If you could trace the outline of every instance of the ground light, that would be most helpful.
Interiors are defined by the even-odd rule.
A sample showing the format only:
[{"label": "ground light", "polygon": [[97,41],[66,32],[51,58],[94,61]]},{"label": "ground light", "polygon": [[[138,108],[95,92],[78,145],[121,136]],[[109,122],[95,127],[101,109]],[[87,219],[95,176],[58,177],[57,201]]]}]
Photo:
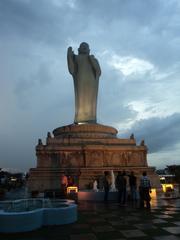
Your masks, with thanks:
[{"label": "ground light", "polygon": [[164,193],[171,191],[175,190],[174,189],[174,188],[173,184],[161,184],[162,186],[163,192],[166,192]]},{"label": "ground light", "polygon": [[151,191],[150,195],[151,199],[156,199],[157,197],[157,193],[155,188],[152,188]]},{"label": "ground light", "polygon": [[68,187],[67,188],[67,194],[74,193],[78,193],[78,187],[76,186],[70,186]]}]

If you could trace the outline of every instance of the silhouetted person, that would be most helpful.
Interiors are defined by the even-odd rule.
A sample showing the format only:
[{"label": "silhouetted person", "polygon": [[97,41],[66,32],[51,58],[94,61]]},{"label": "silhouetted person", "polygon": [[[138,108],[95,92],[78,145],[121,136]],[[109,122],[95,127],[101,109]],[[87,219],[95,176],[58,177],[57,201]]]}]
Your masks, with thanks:
[{"label": "silhouetted person", "polygon": [[140,194],[140,208],[144,208],[145,203],[146,204],[146,208],[149,209],[150,209],[151,206],[150,205],[151,196],[150,198],[151,186],[151,184],[146,172],[143,172],[142,176],[140,180],[139,192]]},{"label": "silhouetted person", "polygon": [[111,181],[109,173],[106,171],[104,173],[103,183],[104,191],[104,202],[107,202],[108,201],[108,197],[111,184]]},{"label": "silhouetted person", "polygon": [[126,185],[127,181],[126,180],[126,176],[125,178],[126,174],[124,170],[123,173],[120,171],[118,171],[118,174],[116,178],[115,184],[118,191],[118,202],[124,204],[126,203]]},{"label": "silhouetted person", "polygon": [[130,189],[131,199],[134,203],[137,199],[137,180],[136,176],[135,176],[133,171],[132,171],[129,176],[129,185]]},{"label": "silhouetted person", "polygon": [[66,173],[62,173],[61,178],[61,188],[64,195],[66,195],[66,192],[68,184],[68,179],[66,175],[64,174]]},{"label": "silhouetted person", "polygon": [[74,184],[74,181],[73,176],[68,176],[67,181],[68,179],[68,187],[71,186],[75,185]]}]

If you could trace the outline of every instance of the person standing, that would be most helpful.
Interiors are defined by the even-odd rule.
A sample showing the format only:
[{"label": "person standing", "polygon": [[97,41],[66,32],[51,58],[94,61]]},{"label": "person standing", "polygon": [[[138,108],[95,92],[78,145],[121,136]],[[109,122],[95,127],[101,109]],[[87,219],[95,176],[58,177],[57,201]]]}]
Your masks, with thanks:
[{"label": "person standing", "polygon": [[127,188],[126,190],[127,186],[127,178],[126,173],[127,172],[123,171],[123,191],[122,200],[122,204],[125,205],[126,204],[127,196]]},{"label": "person standing", "polygon": [[121,182],[123,182],[122,177],[122,172],[120,171],[118,171],[118,173],[116,177],[115,184],[116,188],[118,191],[118,202],[121,203],[122,195],[122,187],[123,183]]},{"label": "person standing", "polygon": [[151,208],[150,203],[151,198],[150,196],[151,188],[151,184],[149,178],[147,177],[147,173],[144,171],[140,180],[139,192],[140,196],[140,208],[144,208],[145,204],[146,206],[146,208],[149,209]]},{"label": "person standing", "polygon": [[66,173],[62,173],[61,178],[61,188],[64,195],[65,197],[66,193],[66,192],[68,184],[68,179],[66,175],[64,174]]},{"label": "person standing", "polygon": [[126,176],[125,178],[126,174],[124,170],[123,173],[120,171],[118,171],[118,174],[116,178],[115,184],[118,191],[118,201],[121,205],[121,203],[124,204],[126,203],[126,183],[127,185]]},{"label": "person standing", "polygon": [[104,174],[103,182],[104,194],[104,202],[107,202],[108,201],[108,197],[111,184],[111,176],[110,176],[108,171],[105,171]]},{"label": "person standing", "polygon": [[132,170],[129,176],[129,182],[130,192],[131,196],[130,194],[132,202],[136,202],[137,200],[137,180],[136,176],[135,176],[133,171]]},{"label": "person standing", "polygon": [[67,184],[68,187],[73,186],[74,186],[74,180],[73,176],[69,175],[67,179],[68,185]]}]

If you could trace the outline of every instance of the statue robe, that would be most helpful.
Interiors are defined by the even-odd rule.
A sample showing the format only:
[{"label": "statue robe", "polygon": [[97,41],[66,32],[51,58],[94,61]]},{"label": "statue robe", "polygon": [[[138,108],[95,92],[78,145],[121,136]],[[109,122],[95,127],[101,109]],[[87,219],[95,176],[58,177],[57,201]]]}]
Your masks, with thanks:
[{"label": "statue robe", "polygon": [[99,77],[101,73],[100,67],[97,60],[95,59],[93,55],[81,54],[78,55],[74,55],[70,57],[68,57],[72,59],[68,59],[68,65],[70,73],[73,75],[74,82],[75,100],[75,118],[74,122],[77,123],[96,123],[96,117],[97,101],[98,89],[99,81]]}]

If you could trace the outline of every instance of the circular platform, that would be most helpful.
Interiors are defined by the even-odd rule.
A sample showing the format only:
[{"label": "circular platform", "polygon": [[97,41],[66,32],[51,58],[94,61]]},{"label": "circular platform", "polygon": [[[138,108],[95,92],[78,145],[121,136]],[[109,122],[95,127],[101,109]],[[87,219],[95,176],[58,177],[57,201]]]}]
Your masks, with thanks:
[{"label": "circular platform", "polygon": [[112,127],[99,124],[70,124],[72,125],[67,125],[62,127],[56,128],[53,132],[53,133],[55,137],[68,137],[66,136],[74,137],[93,136],[95,135],[101,137],[116,137],[116,136],[118,132],[115,128]]}]

